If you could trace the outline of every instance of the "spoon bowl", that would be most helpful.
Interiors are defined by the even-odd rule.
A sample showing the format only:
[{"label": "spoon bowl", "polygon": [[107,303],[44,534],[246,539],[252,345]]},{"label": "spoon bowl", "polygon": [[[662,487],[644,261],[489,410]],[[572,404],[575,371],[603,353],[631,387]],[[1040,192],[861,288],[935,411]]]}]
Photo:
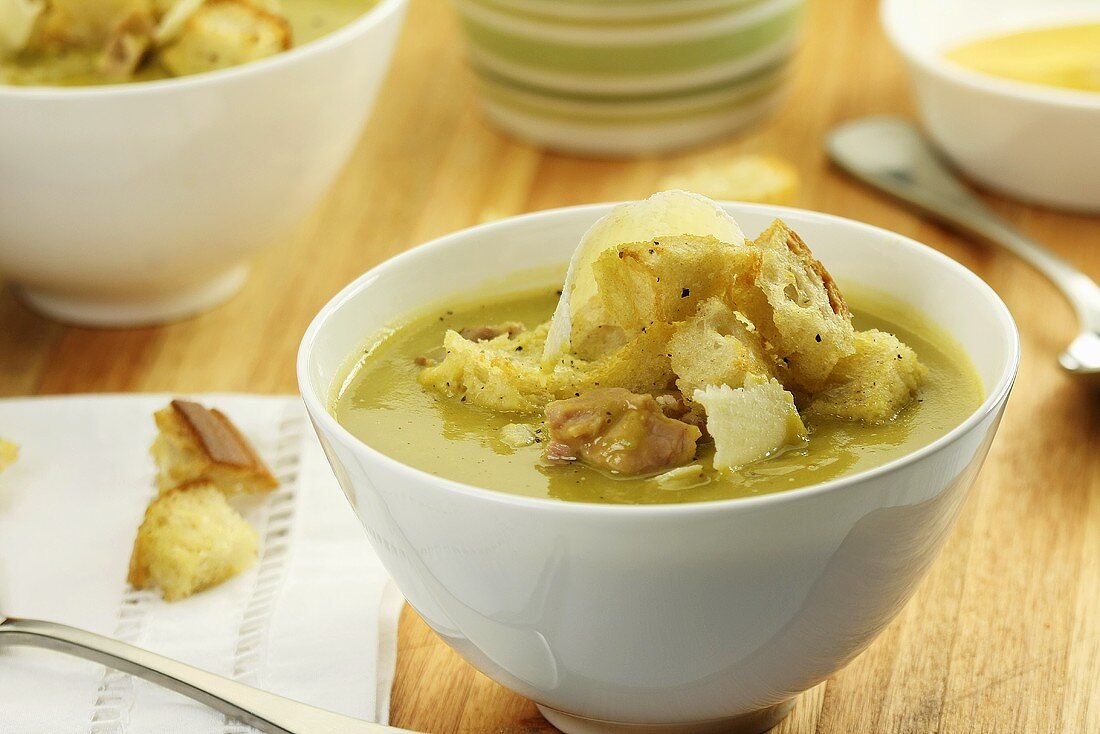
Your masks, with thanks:
[{"label": "spoon bowl", "polygon": [[826,138],[826,149],[832,161],[848,173],[872,187],[898,198],[938,221],[967,235],[981,239],[1015,254],[1048,278],[1062,293],[1076,312],[1080,332],[1059,358],[1059,363],[1067,372],[1100,383],[1100,287],[1088,276],[1063,259],[1021,233],[1008,222],[991,211],[960,182],[917,128],[907,120],[885,116],[874,116],[846,123],[833,129]]}]

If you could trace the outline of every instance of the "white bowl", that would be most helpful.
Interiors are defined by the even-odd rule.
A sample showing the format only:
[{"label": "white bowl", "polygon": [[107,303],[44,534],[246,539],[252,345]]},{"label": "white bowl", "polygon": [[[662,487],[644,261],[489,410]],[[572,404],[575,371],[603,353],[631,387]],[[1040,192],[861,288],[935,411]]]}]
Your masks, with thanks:
[{"label": "white bowl", "polygon": [[1100,93],[1059,89],[1002,79],[968,69],[945,59],[943,54],[968,41],[1018,30],[1081,21],[1100,21],[1100,8],[1094,0],[937,0],[883,0],[881,16],[887,35],[906,61],[921,118],[931,138],[960,169],[987,188],[1024,201],[1085,212],[1100,212]]},{"label": "white bowl", "polygon": [[247,256],[288,232],[320,200],[356,144],[390,60],[408,0],[382,0],[359,19],[324,38],[262,61],[204,75],[136,84],[74,88],[0,86],[0,274],[16,283],[31,304],[56,318],[85,324],[115,326],[158,322],[182,317],[210,307],[233,294],[245,279]]},{"label": "white bowl", "polygon": [[298,359],[299,388],[334,470],[380,556],[406,597],[428,624],[480,671],[537,703],[551,723],[568,732],[619,732],[622,724],[647,725],[629,732],[763,731],[784,716],[794,697],[839,669],[864,649],[901,609],[939,551],[987,452],[1014,379],[1019,353],[1017,328],[1002,301],[979,278],[949,258],[898,234],[829,215],[778,207],[725,204],[747,232],[756,234],[778,215],[797,229],[841,280],[879,285],[922,311],[966,346],[989,396],[962,424],[934,443],[882,467],[815,486],[754,498],[680,505],[617,506],[528,498],[460,484],[401,464],[366,445],[337,423],[329,411],[334,388],[368,336],[412,311],[526,267],[563,264],[583,232],[612,205],[583,206],[520,216],[452,234],[387,261],[355,281],[324,307],[304,336]]}]

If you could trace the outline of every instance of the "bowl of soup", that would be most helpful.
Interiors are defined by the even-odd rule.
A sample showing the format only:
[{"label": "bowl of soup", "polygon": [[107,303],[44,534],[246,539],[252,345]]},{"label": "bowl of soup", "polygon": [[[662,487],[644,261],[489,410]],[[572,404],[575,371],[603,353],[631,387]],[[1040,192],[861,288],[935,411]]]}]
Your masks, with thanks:
[{"label": "bowl of soup", "polygon": [[[388,66],[404,16],[406,0],[280,0],[278,15],[264,11],[273,30],[257,50],[252,33],[228,33],[246,20],[202,23],[201,11],[240,8],[258,0],[193,3],[178,1],[200,11],[165,46],[150,47],[148,39],[88,34],[97,41],[90,49],[60,34],[43,15],[16,40],[31,48],[1,54],[0,71],[0,272],[34,308],[64,321],[103,326],[128,326],[182,318],[215,305],[236,292],[245,280],[249,256],[287,234],[323,196],[356,145]],[[128,0],[65,1],[60,6],[86,10],[132,2]],[[135,45],[141,51],[122,68],[111,66]],[[88,28],[65,15],[57,29]],[[147,22],[135,26],[152,35],[158,31]],[[10,12],[14,0],[2,0],[0,11]],[[131,27],[112,20],[111,32]]]},{"label": "bowl of soup", "polygon": [[930,0],[926,2],[883,0],[881,18],[888,37],[905,60],[921,118],[931,138],[953,163],[983,187],[1027,202],[1090,213],[1100,212],[1100,10],[1089,0],[1054,0],[1038,3],[1021,0]]},{"label": "bowl of soup", "polygon": [[868,645],[905,604],[941,548],[989,448],[1014,378],[1019,355],[1017,330],[1004,304],[979,278],[945,256],[900,235],[836,216],[772,206],[712,202],[684,192],[665,192],[638,204],[580,206],[525,215],[457,232],[402,254],[358,278],[322,309],[304,336],[297,361],[300,390],[334,471],[383,561],[410,603],[441,637],[484,674],[536,702],[549,721],[566,732],[764,731],[785,716],[797,695],[838,670]]}]

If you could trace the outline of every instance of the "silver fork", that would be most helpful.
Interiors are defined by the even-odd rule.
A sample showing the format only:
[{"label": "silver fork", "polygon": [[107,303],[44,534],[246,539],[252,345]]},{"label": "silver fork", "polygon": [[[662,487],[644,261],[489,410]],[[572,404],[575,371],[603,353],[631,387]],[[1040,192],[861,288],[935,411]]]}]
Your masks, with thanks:
[{"label": "silver fork", "polygon": [[133,675],[191,698],[269,734],[394,734],[407,731],[338,714],[275,695],[113,639],[57,623],[0,616],[0,647],[25,646],[54,650],[98,663]]},{"label": "silver fork", "polygon": [[1009,223],[991,211],[962,185],[915,126],[906,120],[885,116],[873,116],[843,124],[831,131],[826,140],[826,150],[835,163],[852,175],[871,186],[901,199],[943,223],[1008,250],[1028,263],[1052,282],[1072,305],[1078,318],[1079,333],[1059,358],[1060,365],[1068,372],[1100,383],[1100,286],[1068,262],[1018,231]]}]

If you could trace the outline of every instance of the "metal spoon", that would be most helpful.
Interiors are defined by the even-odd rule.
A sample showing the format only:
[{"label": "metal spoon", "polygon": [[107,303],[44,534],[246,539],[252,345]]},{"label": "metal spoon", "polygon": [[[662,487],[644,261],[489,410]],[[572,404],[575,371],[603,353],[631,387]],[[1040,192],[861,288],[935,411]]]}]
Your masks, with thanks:
[{"label": "metal spoon", "polygon": [[929,143],[913,124],[900,118],[881,116],[865,118],[838,126],[826,137],[826,149],[832,160],[853,176],[912,205],[944,224],[1007,249],[1034,267],[1060,290],[1076,311],[1080,332],[1059,358],[1060,365],[1071,374],[1100,378],[1100,286],[1069,263],[1019,232],[1009,223],[986,208],[949,170]]},{"label": "metal spoon", "polygon": [[395,734],[407,731],[341,715],[278,696],[121,642],[89,632],[54,623],[0,616],[0,648],[11,646],[29,646],[59,651],[117,669],[187,696],[269,734]]}]

